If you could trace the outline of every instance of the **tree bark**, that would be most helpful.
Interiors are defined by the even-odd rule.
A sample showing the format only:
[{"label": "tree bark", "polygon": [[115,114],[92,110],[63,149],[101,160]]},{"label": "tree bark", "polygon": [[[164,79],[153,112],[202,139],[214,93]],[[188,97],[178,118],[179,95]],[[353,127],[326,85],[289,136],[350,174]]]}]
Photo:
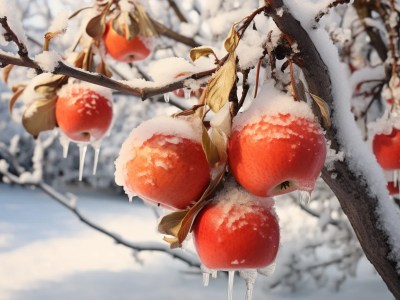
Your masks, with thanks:
[{"label": "tree bark", "polygon": [[[322,177],[336,195],[344,212],[347,216],[357,236],[366,256],[374,266],[396,299],[400,299],[400,276],[396,269],[397,262],[390,260],[388,256],[392,249],[388,241],[388,233],[378,228],[379,221],[376,211],[378,204],[378,198],[370,195],[366,185],[353,172],[349,166],[347,159],[343,161],[336,161],[334,167],[335,179],[331,176],[332,172],[325,168],[322,173]],[[294,61],[303,70],[310,92],[324,99],[329,105],[333,114],[335,114],[330,76],[329,71],[312,41],[299,22],[286,9],[281,16],[275,12],[284,5],[282,0],[266,0],[272,8],[270,14],[281,31],[297,42],[300,53],[294,56]],[[332,143],[331,147],[337,151],[343,148],[337,137],[337,124],[333,123],[331,128],[327,129],[326,136]],[[319,108],[314,108],[315,113],[319,114]]]}]

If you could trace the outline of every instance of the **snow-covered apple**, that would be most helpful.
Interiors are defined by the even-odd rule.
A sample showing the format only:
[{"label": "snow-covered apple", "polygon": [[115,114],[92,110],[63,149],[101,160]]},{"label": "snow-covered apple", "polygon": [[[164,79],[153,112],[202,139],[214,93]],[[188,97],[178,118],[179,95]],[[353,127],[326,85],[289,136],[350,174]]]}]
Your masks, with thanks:
[{"label": "snow-covered apple", "polygon": [[[133,62],[137,61],[142,60],[149,56],[151,52],[150,50],[141,37],[137,35],[132,38],[128,40],[125,36],[119,34],[112,26],[112,22],[107,22],[106,27],[103,37],[104,44],[108,54],[116,60],[123,62]],[[122,31],[124,28],[122,25]]]},{"label": "snow-covered apple", "polygon": [[290,97],[276,90],[271,84],[267,84],[249,109],[236,117],[233,121],[233,130],[228,146],[230,170],[238,182],[251,193],[261,197],[278,195],[290,192],[296,189],[311,192],[324,164],[326,156],[326,144],[322,129],[315,119],[309,106],[303,102],[296,102]]},{"label": "snow-covered apple", "polygon": [[235,183],[228,183],[215,197],[199,214],[196,218],[193,227],[194,244],[198,254],[202,262],[207,268],[217,270],[232,270],[262,268],[266,267],[274,262],[278,251],[280,238],[278,221],[273,207],[274,201],[272,198],[262,198],[251,195],[246,191]]},{"label": "snow-covered apple", "polygon": [[99,87],[85,83],[80,84],[76,83],[66,85],[59,90],[55,111],[57,123],[61,131],[70,139],[76,142],[94,142],[100,140],[106,133],[109,129],[112,122],[113,113],[111,93],[108,89]]},{"label": "snow-covered apple", "polygon": [[373,139],[373,151],[379,163],[384,170],[395,170],[400,169],[400,130],[396,128],[392,128],[392,130],[387,134],[384,133],[376,134]]},{"label": "snow-covered apple", "polygon": [[115,179],[117,184],[123,186],[129,196],[137,195],[153,203],[172,209],[185,209],[194,203],[202,194],[209,184],[210,178],[210,167],[201,144],[201,128],[200,119],[184,119],[168,117],[158,117],[144,122],[133,130],[122,146],[118,157],[115,163],[116,167]]}]

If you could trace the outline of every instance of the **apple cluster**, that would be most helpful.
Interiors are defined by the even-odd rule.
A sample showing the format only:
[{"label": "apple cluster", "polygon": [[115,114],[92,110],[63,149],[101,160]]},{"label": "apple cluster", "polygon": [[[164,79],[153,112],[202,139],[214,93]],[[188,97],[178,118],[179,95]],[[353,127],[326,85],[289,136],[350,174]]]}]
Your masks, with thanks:
[{"label": "apple cluster", "polygon": [[194,116],[157,117],[144,122],[132,131],[122,146],[116,162],[115,182],[124,188],[129,197],[137,196],[159,206],[189,214],[207,194],[222,166],[225,178],[215,192],[208,197],[204,206],[197,211],[192,226],[195,247],[202,262],[207,268],[228,270],[264,268],[274,263],[279,247],[279,223],[273,207],[274,201],[273,196],[297,190],[311,192],[324,164],[326,156],[326,144],[322,129],[306,103],[294,101],[291,97],[278,91],[272,86],[267,86],[266,91],[262,92],[246,111],[233,118],[231,133],[226,135],[225,150],[228,158],[219,164],[210,164],[204,148],[204,125],[201,118]]}]

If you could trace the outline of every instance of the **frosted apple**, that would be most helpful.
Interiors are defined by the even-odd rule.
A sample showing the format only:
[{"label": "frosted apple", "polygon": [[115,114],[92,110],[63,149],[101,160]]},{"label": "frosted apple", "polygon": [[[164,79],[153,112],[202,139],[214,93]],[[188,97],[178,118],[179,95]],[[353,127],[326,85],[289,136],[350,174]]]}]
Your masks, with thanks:
[{"label": "frosted apple", "polygon": [[253,196],[235,184],[229,184],[228,187],[221,191],[199,214],[195,220],[193,228],[193,234],[195,247],[202,262],[207,268],[215,270],[233,270],[262,268],[266,267],[274,262],[278,251],[280,238],[278,221],[273,208],[274,200],[271,198],[262,198]]},{"label": "frosted apple", "polygon": [[70,139],[77,142],[94,142],[100,140],[107,132],[112,122],[113,113],[111,96],[111,92],[107,89],[98,87],[87,83],[83,84],[69,84],[65,86],[59,91],[56,106],[56,117],[57,123],[61,131]]},{"label": "frosted apple", "polygon": [[296,189],[311,192],[324,164],[326,156],[326,144],[322,130],[307,104],[302,102],[296,102],[290,97],[276,90],[272,85],[265,85],[262,91],[249,109],[233,120],[233,129],[228,148],[230,170],[238,182],[252,194],[263,197],[268,196],[273,196],[290,192]]},{"label": "frosted apple", "polygon": [[[129,40],[124,36],[119,34],[112,26],[112,22],[107,22],[106,27],[103,37],[104,44],[108,54],[116,60],[124,62],[133,62],[142,60],[149,56],[151,52],[147,45],[145,43],[142,38],[137,35]],[[123,25],[122,27],[124,31],[125,30]]]},{"label": "frosted apple", "polygon": [[379,163],[384,170],[393,170],[400,169],[400,130],[396,128],[392,128],[388,134],[383,133],[375,135],[373,139],[373,151]]},{"label": "frosted apple", "polygon": [[117,184],[123,186],[129,196],[137,195],[150,202],[172,209],[185,209],[194,203],[202,194],[209,184],[210,178],[210,168],[201,144],[201,120],[191,120],[168,117],[159,117],[144,122],[138,127],[133,130],[122,146],[118,157],[115,163],[116,167],[115,178]]}]

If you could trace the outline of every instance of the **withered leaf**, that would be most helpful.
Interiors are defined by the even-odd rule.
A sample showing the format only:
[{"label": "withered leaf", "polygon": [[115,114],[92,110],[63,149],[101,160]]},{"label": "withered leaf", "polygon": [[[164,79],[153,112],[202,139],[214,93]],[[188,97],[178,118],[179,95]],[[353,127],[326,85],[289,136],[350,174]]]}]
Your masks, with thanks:
[{"label": "withered leaf", "polygon": [[211,140],[217,149],[219,158],[219,162],[225,163],[226,162],[228,157],[227,152],[227,139],[225,134],[221,129],[217,128],[212,128],[211,131]]},{"label": "withered leaf", "polygon": [[53,97],[49,99],[45,98],[41,98],[33,102],[28,106],[23,115],[22,119],[22,123],[26,131],[31,134],[35,138],[37,138],[40,132],[49,130],[53,129],[56,125],[55,108],[57,97]]},{"label": "withered leaf", "polygon": [[296,90],[296,95],[298,95],[300,101],[307,102],[306,91],[305,87],[303,82],[299,79],[300,80],[294,80],[294,87]]},{"label": "withered leaf", "polygon": [[71,19],[78,15],[79,13],[87,9],[91,9],[92,7],[90,6],[88,7],[84,7],[76,11],[71,15],[70,15],[68,19]]},{"label": "withered leaf", "polygon": [[78,68],[82,68],[83,66],[83,62],[85,55],[85,51],[83,51],[79,52],[79,53],[74,61],[74,66]]},{"label": "withered leaf", "polygon": [[208,47],[195,47],[197,48],[192,48],[190,51],[190,57],[192,61],[195,61],[201,57],[211,55],[209,54],[214,54],[215,56],[214,50]]},{"label": "withered leaf", "polygon": [[67,78],[65,75],[54,75],[49,78],[49,79],[45,81],[40,84],[36,85],[34,89],[36,93],[38,93],[48,98],[48,97],[53,96],[56,92],[63,84]]},{"label": "withered leaf", "polygon": [[309,93],[310,94],[312,98],[318,106],[320,110],[325,128],[331,128],[330,109],[328,105],[325,100],[315,94]]},{"label": "withered leaf", "polygon": [[239,40],[238,34],[237,33],[233,25],[230,30],[226,39],[225,38],[224,46],[227,52],[232,53],[234,52],[238,44]]},{"label": "withered leaf", "polygon": [[86,33],[91,37],[94,39],[101,39],[102,35],[103,36],[105,29],[105,15],[104,17],[103,13],[92,18],[88,23],[86,27]]},{"label": "withered leaf", "polygon": [[96,69],[97,73],[103,74],[105,76],[109,78],[113,77],[112,76],[112,73],[109,68],[107,64],[102,59],[99,64],[98,64]]},{"label": "withered leaf", "polygon": [[191,230],[195,219],[198,214],[204,207],[208,202],[208,198],[216,189],[219,185],[223,178],[225,173],[225,169],[226,165],[220,166],[220,172],[210,183],[208,187],[205,191],[201,197],[192,208],[191,207],[181,222],[181,226],[178,233],[178,241],[180,245],[184,241]]},{"label": "withered leaf", "polygon": [[224,65],[217,70],[213,75],[208,84],[206,90],[206,102],[209,106],[214,112],[218,112],[225,104],[228,100],[230,92],[235,82],[236,78],[236,55],[233,53],[231,53],[228,58]]},{"label": "withered leaf", "polygon": [[16,102],[23,92],[27,86],[23,85],[21,86],[20,86],[15,90],[13,95],[10,100],[9,105],[9,112],[12,113],[13,108]]},{"label": "withered leaf", "polygon": [[87,71],[91,71],[93,63],[93,49],[91,45],[90,48],[89,46],[86,52],[85,50],[84,56],[82,68]]},{"label": "withered leaf", "polygon": [[207,130],[203,124],[202,129],[202,147],[208,161],[210,165],[214,166],[215,165],[220,161],[219,152],[217,147],[213,142],[210,137]]},{"label": "withered leaf", "polygon": [[7,85],[9,77],[10,73],[14,66],[10,64],[3,68],[3,80]]},{"label": "withered leaf", "polygon": [[143,37],[153,37],[158,35],[157,27],[153,22],[146,12],[144,8],[140,5],[136,4],[135,17],[137,20],[139,27],[139,35]]}]

